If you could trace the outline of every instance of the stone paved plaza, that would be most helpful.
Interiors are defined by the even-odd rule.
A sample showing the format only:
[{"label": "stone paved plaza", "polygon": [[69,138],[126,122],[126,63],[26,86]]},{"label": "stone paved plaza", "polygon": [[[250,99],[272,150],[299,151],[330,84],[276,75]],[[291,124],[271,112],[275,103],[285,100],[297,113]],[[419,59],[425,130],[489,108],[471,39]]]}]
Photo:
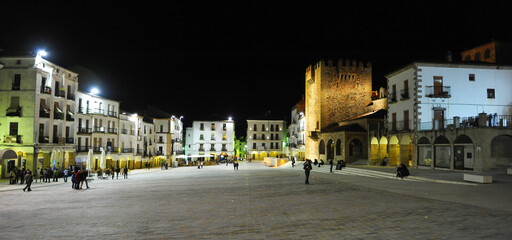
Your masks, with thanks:
[{"label": "stone paved plaza", "polygon": [[95,180],[90,183],[91,188],[86,190],[71,190],[71,183],[35,183],[32,192],[22,192],[22,186],[0,186],[0,198],[2,203],[0,213],[0,239],[510,239],[512,235],[511,183],[498,183],[489,185],[469,184],[452,182],[438,183],[422,178],[398,180],[389,173],[353,168],[348,168],[336,173],[329,173],[327,167],[313,169],[310,185],[304,185],[304,174],[300,167],[269,168],[257,163],[241,163],[239,171],[234,171],[232,165],[206,166],[202,169],[187,167],[164,170],[155,169],[134,171],[128,179],[110,180]]}]

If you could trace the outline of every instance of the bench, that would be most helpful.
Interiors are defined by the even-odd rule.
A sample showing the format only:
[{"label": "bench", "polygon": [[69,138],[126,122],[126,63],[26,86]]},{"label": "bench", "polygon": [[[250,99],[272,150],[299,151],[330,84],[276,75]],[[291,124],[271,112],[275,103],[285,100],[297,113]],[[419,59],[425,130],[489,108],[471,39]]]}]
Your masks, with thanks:
[{"label": "bench", "polygon": [[492,176],[480,175],[470,174],[466,174],[465,172],[463,179],[464,177],[464,181],[474,182],[486,184],[488,183],[492,183]]}]

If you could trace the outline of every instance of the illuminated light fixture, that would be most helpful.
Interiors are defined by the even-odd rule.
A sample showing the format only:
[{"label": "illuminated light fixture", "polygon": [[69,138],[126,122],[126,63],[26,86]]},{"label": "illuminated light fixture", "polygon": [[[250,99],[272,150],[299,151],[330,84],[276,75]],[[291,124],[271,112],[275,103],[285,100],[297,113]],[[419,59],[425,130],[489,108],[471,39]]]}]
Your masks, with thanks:
[{"label": "illuminated light fixture", "polygon": [[91,94],[96,95],[100,94],[99,93],[99,90],[96,88],[92,88],[91,90]]},{"label": "illuminated light fixture", "polygon": [[228,117],[228,120],[231,121],[232,121],[232,117]]},{"label": "illuminated light fixture", "polygon": [[37,56],[42,57],[44,57],[48,55],[48,53],[44,50],[40,50],[37,52]]}]

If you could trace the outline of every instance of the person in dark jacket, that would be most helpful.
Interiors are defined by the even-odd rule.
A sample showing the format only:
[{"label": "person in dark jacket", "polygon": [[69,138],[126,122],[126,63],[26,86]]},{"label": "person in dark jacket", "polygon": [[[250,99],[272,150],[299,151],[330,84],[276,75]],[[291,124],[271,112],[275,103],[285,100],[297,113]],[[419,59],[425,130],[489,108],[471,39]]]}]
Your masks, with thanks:
[{"label": "person in dark jacket", "polygon": [[25,192],[25,189],[26,191],[28,187],[28,191],[32,191],[31,188],[30,189],[33,180],[32,173],[28,170],[27,172],[26,170],[26,174],[24,178],[24,179],[26,183],[26,187],[22,190]]},{"label": "person in dark jacket", "polygon": [[332,174],[333,166],[333,160],[331,159],[329,161],[330,167],[330,171]]},{"label": "person in dark jacket", "polygon": [[306,178],[305,180],[305,184],[309,184],[309,178],[311,169],[312,171],[311,161],[308,160],[304,166],[305,174]]},{"label": "person in dark jacket", "polygon": [[402,179],[405,177],[409,176],[410,174],[405,164],[401,163],[398,167],[397,165],[397,173],[396,177],[400,177]]}]

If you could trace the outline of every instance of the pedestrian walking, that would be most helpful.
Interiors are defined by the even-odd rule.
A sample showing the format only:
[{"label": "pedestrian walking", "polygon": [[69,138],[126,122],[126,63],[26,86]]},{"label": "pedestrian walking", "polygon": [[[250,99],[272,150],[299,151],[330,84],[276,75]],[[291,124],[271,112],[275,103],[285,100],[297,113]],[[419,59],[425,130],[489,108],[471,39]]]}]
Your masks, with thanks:
[{"label": "pedestrian walking", "polygon": [[292,169],[295,165],[295,157],[292,157]]},{"label": "pedestrian walking", "polygon": [[125,168],[123,170],[124,179],[127,179],[128,171],[127,167],[125,165]]},{"label": "pedestrian walking", "polygon": [[120,172],[120,168],[118,166],[116,169],[116,179],[118,179],[118,176]]},{"label": "pedestrian walking", "polygon": [[312,170],[311,162],[308,160],[304,166],[305,174],[306,178],[305,180],[305,184],[309,184],[309,179],[311,168]]},{"label": "pedestrian walking", "polygon": [[59,173],[58,168],[55,168],[53,172],[53,182],[58,182],[58,175]]},{"label": "pedestrian walking", "polygon": [[65,169],[63,175],[64,173],[63,178],[64,182],[67,182],[68,173],[68,169]]},{"label": "pedestrian walking", "polygon": [[20,184],[24,184],[24,181],[25,177],[24,177],[26,174],[24,167],[22,170],[19,170],[20,182]]},{"label": "pedestrian walking", "polygon": [[75,175],[77,175],[73,172],[72,171],[71,175],[72,189],[75,189],[76,183]]},{"label": "pedestrian walking", "polygon": [[30,189],[33,179],[32,174],[29,170],[25,172],[27,173],[26,174],[24,178],[26,183],[26,187],[22,190],[25,192],[25,190],[32,191],[31,188]]},{"label": "pedestrian walking", "polygon": [[112,180],[114,179],[115,171],[115,170],[112,166],[111,170],[111,174]]},{"label": "pedestrian walking", "polygon": [[331,159],[329,161],[330,167],[330,171],[332,174],[333,166],[333,160]]},{"label": "pedestrian walking", "polygon": [[15,180],[16,174],[14,173],[14,169],[11,169],[10,173],[9,171],[10,184],[13,184],[17,181]]}]

